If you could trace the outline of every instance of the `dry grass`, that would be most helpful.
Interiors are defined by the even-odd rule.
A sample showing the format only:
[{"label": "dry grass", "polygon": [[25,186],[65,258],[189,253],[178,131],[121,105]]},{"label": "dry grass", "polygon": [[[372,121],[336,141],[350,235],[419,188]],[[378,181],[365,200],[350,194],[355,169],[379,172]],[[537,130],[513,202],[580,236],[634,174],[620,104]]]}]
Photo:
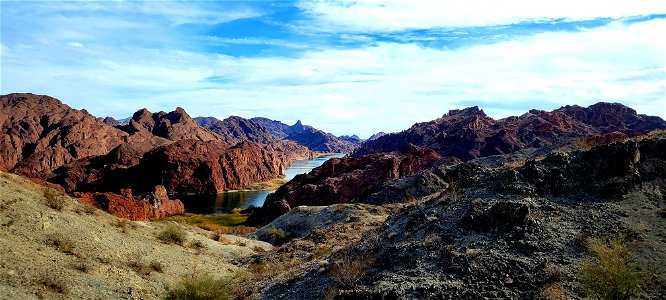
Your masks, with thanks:
[{"label": "dry grass", "polygon": [[114,223],[113,225],[117,228],[123,233],[128,233],[130,229],[134,230],[137,229],[137,225],[133,222],[126,219],[120,218],[118,218]]},{"label": "dry grass", "polygon": [[49,235],[46,242],[55,247],[59,251],[66,254],[73,255],[79,257],[80,255],[74,251],[74,244],[68,239],[64,237],[61,233],[58,232],[53,234]]},{"label": "dry grass", "polygon": [[194,274],[183,278],[176,286],[169,289],[165,299],[170,300],[202,299],[209,300],[222,300],[231,299],[231,290],[230,281],[225,278],[217,278],[209,274]]},{"label": "dry grass", "polygon": [[541,294],[545,299],[550,300],[566,300],[567,298],[563,288],[562,287],[560,283],[547,283],[541,290]]},{"label": "dry grass", "polygon": [[163,273],[164,271],[163,265],[159,262],[153,261],[149,263],[145,262],[140,259],[135,259],[128,263],[129,267],[138,274],[148,276],[151,272],[155,271],[156,272]]},{"label": "dry grass", "polygon": [[361,279],[364,276],[369,272],[375,261],[374,258],[361,256],[343,255],[341,258],[334,262],[332,267],[328,274],[330,278],[342,288],[353,288]]},{"label": "dry grass", "polygon": [[47,274],[42,277],[39,282],[46,290],[64,295],[68,294],[69,290],[65,282],[59,277],[51,274]]},{"label": "dry grass", "polygon": [[79,206],[78,205],[76,209],[75,210],[76,213],[83,215],[83,214],[88,215],[96,215],[97,211],[97,209],[93,207],[88,205],[83,204]]}]

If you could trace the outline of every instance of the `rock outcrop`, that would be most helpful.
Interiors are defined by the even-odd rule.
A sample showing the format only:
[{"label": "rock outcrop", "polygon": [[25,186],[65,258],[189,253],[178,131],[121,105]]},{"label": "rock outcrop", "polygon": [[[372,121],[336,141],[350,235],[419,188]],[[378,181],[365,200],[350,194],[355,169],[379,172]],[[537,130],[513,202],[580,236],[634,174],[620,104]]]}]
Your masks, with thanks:
[{"label": "rock outcrop", "polygon": [[466,161],[472,159],[485,156],[506,154],[529,148],[539,148],[557,143],[566,143],[578,137],[588,137],[616,132],[630,136],[658,129],[666,129],[666,122],[660,118],[636,114],[635,110],[617,103],[598,103],[587,108],[576,106],[566,106],[552,112],[533,110],[520,116],[496,120],[489,117],[477,107],[473,107],[460,110],[452,110],[441,118],[428,122],[415,124],[409,129],[399,133],[390,134],[364,143],[352,154],[354,156],[399,150],[408,143],[431,148],[444,156],[453,156]]},{"label": "rock outcrop", "polygon": [[0,170],[5,170],[33,177],[43,177],[52,170],[63,165],[86,157],[105,154],[119,145],[128,141],[128,134],[105,124],[85,111],[73,109],[52,97],[29,94],[9,94],[0,97],[0,125],[2,131],[0,137]]},{"label": "rock outcrop", "polygon": [[371,155],[360,158],[332,158],[319,167],[307,174],[298,175],[293,179],[268,196],[262,208],[254,212],[246,222],[251,225],[262,225],[267,223],[287,212],[292,208],[301,205],[328,205],[339,203],[358,202],[368,196],[385,181],[398,179],[415,173],[438,163],[444,163],[448,161],[431,150],[410,145],[400,153],[386,153]]},{"label": "rock outcrop", "polygon": [[101,193],[97,192],[87,193],[74,193],[81,201],[100,209],[107,211],[113,215],[131,220],[138,220],[147,221],[156,218],[168,216],[183,213],[185,209],[183,203],[179,200],[170,200],[164,187],[165,186],[157,185],[152,192],[139,196],[133,196],[131,190],[127,189],[122,190],[122,195],[114,193]]}]

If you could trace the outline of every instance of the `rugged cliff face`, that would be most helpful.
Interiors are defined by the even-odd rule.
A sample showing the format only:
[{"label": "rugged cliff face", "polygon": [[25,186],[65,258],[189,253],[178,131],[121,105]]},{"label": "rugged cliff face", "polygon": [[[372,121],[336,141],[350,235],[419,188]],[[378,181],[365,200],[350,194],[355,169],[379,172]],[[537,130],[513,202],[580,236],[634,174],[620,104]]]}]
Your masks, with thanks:
[{"label": "rugged cliff face", "polygon": [[576,106],[566,106],[552,112],[532,110],[521,116],[495,120],[487,116],[477,106],[460,110],[452,110],[441,118],[428,122],[415,124],[409,129],[399,133],[390,134],[365,142],[354,152],[353,156],[384,152],[396,151],[408,143],[431,148],[444,156],[452,156],[465,160],[486,156],[510,153],[528,148],[539,148],[557,143],[569,141],[577,137],[588,137],[616,132],[629,136],[657,129],[666,129],[666,122],[658,117],[651,117],[637,114],[635,110],[616,103],[598,103],[587,108]]},{"label": "rugged cliff face", "polygon": [[128,140],[128,134],[104,124],[95,117],[84,111],[73,109],[57,100],[51,97],[29,94],[8,94],[0,97],[0,124],[2,132],[0,136],[0,169],[34,177],[41,177],[47,174],[52,170],[63,165],[85,157],[105,154],[114,148]]},{"label": "rugged cliff face", "polygon": [[435,164],[444,163],[448,161],[430,149],[410,146],[400,153],[386,153],[370,155],[360,158],[332,158],[319,167],[307,174],[299,175],[273,193],[268,196],[263,207],[251,215],[247,222],[252,225],[266,224],[279,216],[300,205],[328,205],[337,203],[358,202],[365,198],[384,182],[397,179],[411,175]]},{"label": "rugged cliff face", "polygon": [[127,125],[121,125],[116,127],[133,135],[149,133],[155,136],[174,141],[189,139],[204,141],[221,140],[221,137],[210,131],[202,127],[187,114],[183,108],[178,107],[176,110],[168,113],[164,112],[151,113],[145,108],[135,112]]}]

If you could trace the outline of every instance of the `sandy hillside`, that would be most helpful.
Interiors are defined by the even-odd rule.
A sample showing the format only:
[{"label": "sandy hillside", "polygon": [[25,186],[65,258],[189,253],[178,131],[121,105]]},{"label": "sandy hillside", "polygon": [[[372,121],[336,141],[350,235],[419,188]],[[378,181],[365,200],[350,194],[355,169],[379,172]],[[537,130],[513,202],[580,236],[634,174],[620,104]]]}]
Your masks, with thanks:
[{"label": "sandy hillside", "polygon": [[[218,276],[232,276],[240,269],[232,263],[237,260],[272,248],[269,244],[234,236],[226,236],[223,243],[212,240],[209,232],[172,222],[133,222],[118,218],[76,202],[73,198],[65,197],[65,207],[61,210],[50,207],[44,193],[45,188],[19,176],[0,172],[0,299],[160,299],[168,288],[185,276],[195,273],[208,273]],[[157,238],[158,234],[170,225],[183,228],[187,233],[187,241],[182,245],[166,243]]]}]

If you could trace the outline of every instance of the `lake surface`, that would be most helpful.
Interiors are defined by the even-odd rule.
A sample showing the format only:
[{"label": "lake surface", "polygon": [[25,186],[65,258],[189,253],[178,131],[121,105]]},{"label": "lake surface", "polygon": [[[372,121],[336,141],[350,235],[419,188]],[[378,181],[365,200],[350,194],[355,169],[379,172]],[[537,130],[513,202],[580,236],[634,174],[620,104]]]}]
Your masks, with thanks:
[{"label": "lake surface", "polygon": [[[190,196],[182,198],[191,198],[186,203],[197,203],[196,206],[187,205],[186,210],[193,213],[212,214],[229,212],[235,208],[246,208],[252,206],[258,207],[262,206],[268,194],[275,192],[272,190],[268,191],[241,191],[225,192],[214,196],[210,196],[205,199],[201,199],[202,196]],[[330,158],[337,158],[344,157],[344,154],[334,154],[316,158],[311,160],[296,160],[285,169],[286,181],[293,179],[296,175],[307,173],[313,169],[321,165]]]}]

